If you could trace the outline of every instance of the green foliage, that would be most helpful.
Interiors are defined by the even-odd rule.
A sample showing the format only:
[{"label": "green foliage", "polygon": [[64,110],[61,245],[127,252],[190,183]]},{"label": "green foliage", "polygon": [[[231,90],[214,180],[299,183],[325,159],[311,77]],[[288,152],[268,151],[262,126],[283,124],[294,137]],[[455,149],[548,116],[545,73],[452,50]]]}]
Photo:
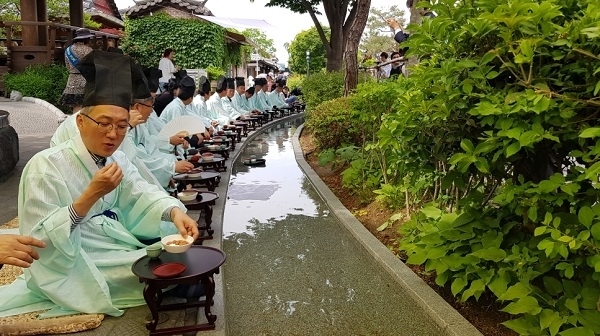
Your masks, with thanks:
[{"label": "green foliage", "polygon": [[216,80],[221,76],[225,76],[226,72],[221,68],[213,66],[210,66],[206,68],[208,75],[208,79],[212,81],[212,80]]},{"label": "green foliage", "polygon": [[102,26],[102,24],[97,22],[93,21],[91,15],[88,13],[84,13],[84,27],[90,29],[95,30],[99,30]]},{"label": "green foliage", "polygon": [[357,130],[352,119],[352,112],[350,108],[350,98],[346,97],[342,97],[330,100],[322,103],[315,108],[309,111],[306,118],[306,126],[311,132],[315,138],[318,148],[331,148],[335,149],[339,147],[343,144],[354,142],[357,134]]},{"label": "green foliage", "polygon": [[308,110],[314,109],[318,105],[326,101],[341,97],[343,96],[344,80],[344,74],[341,72],[328,72],[323,71],[312,74],[308,77],[306,77],[302,83],[302,90],[304,95],[304,99]]},{"label": "green foliage", "polygon": [[146,66],[157,66],[163,52],[167,48],[172,48],[175,52],[174,63],[182,68],[206,68],[210,66],[221,67],[228,61],[241,60],[241,54],[235,57],[227,56],[228,52],[236,52],[232,49],[228,50],[224,37],[225,31],[219,26],[198,20],[188,19],[178,19],[172,18],[165,14],[160,13],[154,15],[136,19],[126,19],[125,24],[126,36],[122,45],[124,51]]},{"label": "green foliage", "polygon": [[276,49],[274,45],[274,40],[269,38],[264,32],[258,29],[253,28],[251,29],[247,29],[242,32],[242,34],[250,39],[257,45],[258,49],[258,53],[263,57],[267,58],[271,58],[276,53]]},{"label": "green foliage", "polygon": [[600,296],[600,182],[600,126],[598,121],[600,82],[600,6],[596,0],[562,1],[524,0],[518,1],[484,0],[468,1],[440,0],[431,7],[439,16],[410,28],[412,35],[406,43],[410,53],[421,58],[410,77],[387,82],[359,86],[351,104],[359,122],[372,123],[377,130],[364,143],[361,156],[353,161],[343,176],[356,185],[369,184],[379,174],[378,196],[399,208],[403,192],[410,211],[428,201],[403,228],[402,247],[408,255],[408,263],[424,265],[427,272],[435,272],[438,285],[448,285],[461,300],[476,299],[488,291],[505,304],[504,311],[516,316],[503,324],[521,334],[542,335],[600,335],[598,300]]},{"label": "green foliage", "polygon": [[8,73],[4,75],[4,83],[8,92],[13,90],[20,91],[25,96],[35,97],[46,101],[58,107],[59,99],[66,85],[68,74],[67,69],[61,65],[35,65],[29,67],[24,71],[20,73]]},{"label": "green foliage", "polygon": [[287,78],[287,85],[290,90],[292,90],[295,88],[302,88],[303,86],[304,81],[307,77],[303,74],[293,74]]},{"label": "green foliage", "polygon": [[[318,72],[325,68],[327,61],[325,48],[320,38],[316,28],[312,27],[297,34],[291,42],[288,50],[289,54],[289,67],[292,72],[301,73],[306,73],[307,62],[306,57],[306,52],[310,51],[309,64],[309,69],[311,74]],[[329,27],[323,27],[325,34],[329,39],[330,32]]]}]

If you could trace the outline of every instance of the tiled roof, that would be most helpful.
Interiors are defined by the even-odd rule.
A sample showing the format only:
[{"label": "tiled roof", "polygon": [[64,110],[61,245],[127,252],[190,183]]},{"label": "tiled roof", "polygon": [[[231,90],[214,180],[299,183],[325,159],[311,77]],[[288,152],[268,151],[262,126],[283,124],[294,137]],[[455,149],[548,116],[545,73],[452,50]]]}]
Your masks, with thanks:
[{"label": "tiled roof", "polygon": [[[108,13],[106,13],[96,8],[96,6],[94,2],[94,0],[83,0],[83,6],[84,12],[89,13],[93,15],[96,14],[101,15],[98,13],[105,14],[104,17],[108,16]],[[123,25],[123,23],[122,18],[114,0],[106,0],[106,1],[110,7],[111,11],[111,15],[116,19]]]},{"label": "tiled roof", "polygon": [[192,14],[203,15],[207,15],[211,16],[213,15],[208,8],[205,7],[207,0],[203,1],[187,0],[147,0],[145,1],[137,1],[135,5],[129,8],[124,11],[125,15],[134,17],[143,12],[149,11],[156,8],[167,7],[171,7],[178,8],[184,11],[188,12]]}]

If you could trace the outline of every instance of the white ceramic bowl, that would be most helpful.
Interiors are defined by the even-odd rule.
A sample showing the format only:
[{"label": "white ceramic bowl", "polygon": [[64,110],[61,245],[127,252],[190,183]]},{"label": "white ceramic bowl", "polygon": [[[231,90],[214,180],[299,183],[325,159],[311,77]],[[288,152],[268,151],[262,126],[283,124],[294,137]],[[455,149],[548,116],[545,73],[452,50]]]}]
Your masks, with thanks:
[{"label": "white ceramic bowl", "polygon": [[[191,201],[197,198],[198,192],[196,191],[183,191],[178,193],[178,198],[182,201]],[[189,175],[188,173],[188,177],[192,177]]]},{"label": "white ceramic bowl", "polygon": [[[194,242],[194,238],[193,237],[188,235],[189,236],[185,239],[179,234],[174,234],[165,237],[161,239],[161,241],[166,251],[172,253],[182,253],[186,251],[191,247],[193,242]],[[188,242],[186,245],[169,245],[168,243],[176,240],[184,240]]]},{"label": "white ceramic bowl", "polygon": [[204,154],[201,156],[204,161],[212,161],[214,159],[214,155],[212,154]]},{"label": "white ceramic bowl", "polygon": [[201,177],[201,172],[197,172],[193,173],[189,173],[188,172],[187,177],[192,178],[196,178]]}]

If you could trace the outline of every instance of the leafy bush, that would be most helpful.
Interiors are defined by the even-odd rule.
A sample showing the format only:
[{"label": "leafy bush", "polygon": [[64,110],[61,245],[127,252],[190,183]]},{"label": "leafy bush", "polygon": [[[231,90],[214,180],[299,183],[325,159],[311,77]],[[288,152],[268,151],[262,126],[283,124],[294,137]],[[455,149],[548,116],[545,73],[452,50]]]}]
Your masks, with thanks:
[{"label": "leafy bush", "polygon": [[356,143],[357,130],[352,119],[352,112],[350,108],[350,97],[342,97],[324,102],[308,112],[306,119],[306,126],[314,136],[318,147],[324,149],[330,148],[335,149],[344,144]]},{"label": "leafy bush", "polygon": [[[415,213],[411,221],[404,225],[402,247],[409,257],[408,263],[425,265],[426,272],[435,272],[438,285],[449,285],[453,293],[463,300],[478,298],[487,290],[507,305],[503,310],[516,316],[503,324],[521,334],[542,335],[600,335],[600,313],[597,306],[600,295],[600,183],[600,127],[598,122],[600,81],[600,6],[596,0],[562,1],[523,0],[516,2],[493,0],[465,1],[439,0],[432,7],[439,17],[410,27],[412,34],[405,46],[422,60],[409,77],[390,84],[397,87],[368,92],[360,88],[356,94],[365,93],[364,102],[375,101],[381,108],[390,93],[396,100],[389,111],[377,109],[381,114],[381,126],[375,139],[364,146],[365,153],[376,153],[382,178],[379,194],[397,204],[399,195],[405,190],[406,203],[416,207],[426,200],[434,201]],[[363,119],[376,118],[370,105],[354,106]],[[374,167],[353,165],[353,177],[369,176]]]},{"label": "leafy bush", "polygon": [[302,90],[304,95],[304,99],[308,110],[313,109],[323,102],[344,96],[343,95],[344,83],[344,72],[328,72],[322,71],[312,74],[305,78],[302,84],[303,85]]},{"label": "leafy bush", "polygon": [[24,71],[20,73],[7,73],[4,77],[4,83],[8,92],[15,90],[20,91],[25,96],[35,97],[46,101],[58,107],[58,102],[67,82],[68,74],[66,67],[59,65],[34,65],[29,67]]},{"label": "leafy bush", "polygon": [[212,81],[212,80],[216,80],[221,76],[225,76],[226,72],[222,69],[218,67],[213,66],[209,66],[208,68],[207,66],[208,79]]},{"label": "leafy bush", "polygon": [[[222,67],[225,59],[236,59],[240,57],[228,57],[225,39],[225,30],[214,24],[192,19],[176,19],[162,13],[150,16],[125,20],[125,26],[126,36],[122,45],[123,49],[143,65],[156,67],[165,49],[170,48],[174,49],[175,55],[174,63],[183,68],[205,68],[209,66]],[[231,52],[240,52],[232,49]]]},{"label": "leafy bush", "polygon": [[306,76],[302,74],[293,74],[287,78],[287,86],[288,86],[291,91],[295,88],[302,88]]}]

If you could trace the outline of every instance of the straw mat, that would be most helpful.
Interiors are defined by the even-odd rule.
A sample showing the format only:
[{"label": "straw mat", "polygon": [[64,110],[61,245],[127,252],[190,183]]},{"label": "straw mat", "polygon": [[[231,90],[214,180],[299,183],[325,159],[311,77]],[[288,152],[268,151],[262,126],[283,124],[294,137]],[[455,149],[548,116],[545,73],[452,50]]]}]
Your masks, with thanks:
[{"label": "straw mat", "polygon": [[[61,334],[77,332],[96,328],[100,325],[104,317],[104,314],[81,314],[40,320],[36,317],[44,311],[39,311],[30,313],[0,318],[0,335],[4,336],[15,335],[31,335],[54,334]],[[9,265],[4,265],[0,272],[0,286],[12,283],[22,272],[21,268]],[[18,220],[16,218],[0,226],[0,229],[18,228]]]}]

